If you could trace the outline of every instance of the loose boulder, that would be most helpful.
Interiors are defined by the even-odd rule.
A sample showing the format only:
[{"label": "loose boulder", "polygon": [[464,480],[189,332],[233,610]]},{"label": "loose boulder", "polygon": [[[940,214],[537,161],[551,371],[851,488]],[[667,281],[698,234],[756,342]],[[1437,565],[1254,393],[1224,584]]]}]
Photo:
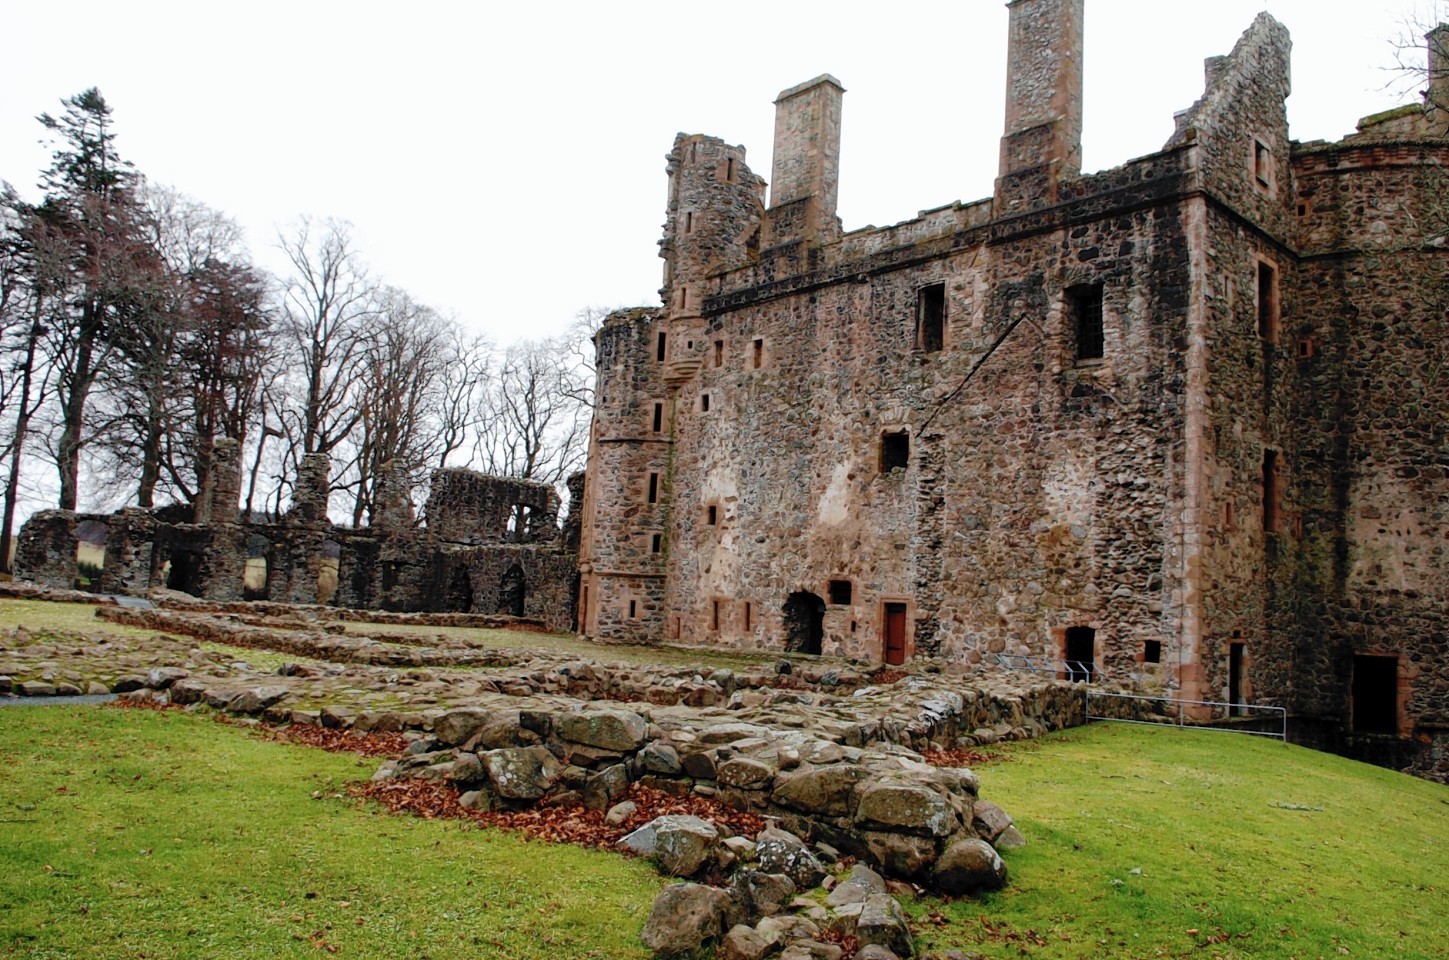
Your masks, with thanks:
[{"label": "loose boulder", "polygon": [[952,844],[938,859],[932,874],[934,884],[941,892],[952,895],[964,895],[999,889],[1005,884],[1007,873],[1006,865],[989,843],[979,839],[968,839]]},{"label": "loose boulder", "polygon": [[681,956],[693,953],[722,937],[730,905],[730,896],[723,890],[695,883],[680,883],[667,886],[657,897],[641,935],[642,942],[659,957]]},{"label": "loose boulder", "polygon": [[492,750],[479,755],[479,759],[487,772],[495,793],[502,798],[517,800],[537,800],[553,786],[562,769],[556,758],[544,747],[535,746]]}]

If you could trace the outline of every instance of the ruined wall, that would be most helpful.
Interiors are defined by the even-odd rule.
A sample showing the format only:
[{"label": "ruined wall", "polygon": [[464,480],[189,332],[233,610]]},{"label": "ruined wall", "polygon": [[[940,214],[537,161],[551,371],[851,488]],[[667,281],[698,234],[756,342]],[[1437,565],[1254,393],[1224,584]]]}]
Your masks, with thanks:
[{"label": "ruined wall", "polygon": [[428,530],[435,538],[452,543],[474,544],[507,542],[522,543],[551,541],[558,536],[559,497],[550,485],[531,481],[486,476],[464,468],[448,468],[434,471],[428,500],[424,510]]},{"label": "ruined wall", "polygon": [[[1302,306],[1300,364],[1312,386],[1293,412],[1295,442],[1313,481],[1304,500],[1303,592],[1297,635],[1301,674],[1296,707],[1327,722],[1325,737],[1340,749],[1374,749],[1373,740],[1396,736],[1442,740],[1449,727],[1449,512],[1449,318],[1445,306],[1449,269],[1443,238],[1449,234],[1449,194],[1445,181],[1449,147],[1444,141],[1368,143],[1357,137],[1342,145],[1308,144],[1296,159],[1301,240],[1306,255],[1297,296]],[[1355,656],[1396,657],[1396,728],[1383,734],[1355,730],[1362,722],[1355,696]]]}]

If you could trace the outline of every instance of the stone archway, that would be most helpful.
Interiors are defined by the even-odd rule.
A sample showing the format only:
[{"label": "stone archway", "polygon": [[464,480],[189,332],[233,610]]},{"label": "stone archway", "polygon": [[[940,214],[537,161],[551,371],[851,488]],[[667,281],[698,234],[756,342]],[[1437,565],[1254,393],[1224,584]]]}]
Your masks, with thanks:
[{"label": "stone archway", "polygon": [[786,651],[817,655],[821,654],[824,634],[823,622],[825,602],[814,593],[801,591],[790,594],[783,607],[783,622],[786,638]]},{"label": "stone archway", "polygon": [[527,587],[525,574],[520,564],[515,561],[501,577],[498,598],[497,613],[520,617],[524,616]]}]

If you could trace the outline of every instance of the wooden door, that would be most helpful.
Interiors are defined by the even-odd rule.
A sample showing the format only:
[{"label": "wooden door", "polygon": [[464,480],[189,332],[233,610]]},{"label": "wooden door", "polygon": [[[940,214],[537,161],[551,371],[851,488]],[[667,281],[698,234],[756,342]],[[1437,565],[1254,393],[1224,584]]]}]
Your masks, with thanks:
[{"label": "wooden door", "polygon": [[906,605],[902,603],[886,603],[885,608],[885,627],[884,662],[890,665],[900,665],[905,663]]}]

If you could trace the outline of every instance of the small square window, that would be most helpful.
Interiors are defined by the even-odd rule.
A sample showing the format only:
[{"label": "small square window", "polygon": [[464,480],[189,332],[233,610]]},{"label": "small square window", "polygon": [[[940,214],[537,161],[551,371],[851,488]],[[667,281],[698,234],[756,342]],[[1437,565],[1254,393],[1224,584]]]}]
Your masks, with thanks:
[{"label": "small square window", "polygon": [[909,433],[903,431],[898,432],[889,432],[882,435],[880,451],[880,469],[882,473],[888,473],[893,470],[899,469],[903,470],[907,468],[909,463],[910,445]]},{"label": "small square window", "polygon": [[849,605],[852,601],[852,582],[848,580],[831,580],[828,584],[829,603],[833,605]]},{"label": "small square window", "polygon": [[1161,662],[1161,650],[1162,646],[1161,641],[1155,640],[1146,640],[1144,646],[1144,650],[1143,661],[1146,663],[1157,664]]},{"label": "small square window", "polygon": [[1076,361],[1103,359],[1104,355],[1103,288],[1100,284],[1074,286],[1066,291],[1068,312],[1075,346]]}]

